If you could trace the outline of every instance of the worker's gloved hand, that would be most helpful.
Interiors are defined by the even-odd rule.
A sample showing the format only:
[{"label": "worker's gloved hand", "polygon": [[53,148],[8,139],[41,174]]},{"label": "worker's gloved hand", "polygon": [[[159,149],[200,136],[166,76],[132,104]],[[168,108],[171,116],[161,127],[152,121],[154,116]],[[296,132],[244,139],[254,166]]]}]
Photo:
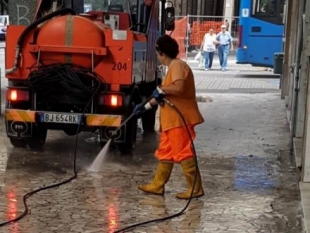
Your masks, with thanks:
[{"label": "worker's gloved hand", "polygon": [[164,103],[165,94],[163,90],[158,86],[153,92],[152,96],[154,97],[158,104],[162,106]]},{"label": "worker's gloved hand", "polygon": [[137,116],[140,115],[144,114],[146,111],[152,108],[151,104],[148,102],[147,104],[143,104],[143,103],[136,105],[133,111],[133,114]]}]

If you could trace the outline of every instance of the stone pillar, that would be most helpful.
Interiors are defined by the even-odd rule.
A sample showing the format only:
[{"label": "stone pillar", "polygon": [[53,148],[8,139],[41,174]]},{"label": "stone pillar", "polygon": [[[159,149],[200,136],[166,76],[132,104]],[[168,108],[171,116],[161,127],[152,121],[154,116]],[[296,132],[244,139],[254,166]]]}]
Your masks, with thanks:
[{"label": "stone pillar", "polygon": [[[295,62],[296,64],[296,54],[297,48],[296,50],[297,40],[297,33],[298,31],[296,25],[298,25],[298,17],[299,1],[295,3],[295,0],[294,3],[292,7],[291,24],[291,38],[290,45],[294,45],[295,46],[290,46],[289,51],[289,56],[288,65],[297,68]],[[292,107],[293,106],[295,90],[295,86],[294,73],[290,72],[289,73],[288,79],[289,83],[289,87],[288,102],[288,108],[291,112],[291,114],[292,114],[294,110]]]},{"label": "stone pillar", "polygon": [[198,0],[197,3],[197,15],[203,15],[202,1],[200,0]]},{"label": "stone pillar", "polygon": [[173,0],[172,2],[175,8],[175,15],[178,16],[183,16],[185,15],[182,8],[182,0]]},{"label": "stone pillar", "polygon": [[[307,75],[308,79],[308,83],[306,107],[306,115],[304,133],[303,146],[302,165],[302,169],[301,178],[302,182],[310,182],[310,134],[309,136],[310,130],[310,114],[309,116],[310,110],[310,81],[309,83],[310,76],[309,69]],[[305,53],[306,54],[304,55],[308,57],[308,61],[309,63],[310,51],[310,0],[306,0],[305,21],[304,40],[303,49]]]},{"label": "stone pillar", "polygon": [[283,70],[281,88],[281,98],[284,99],[286,98],[286,105],[288,105],[288,98],[287,100],[289,93],[289,78],[291,73],[290,71],[289,56],[291,40],[291,30],[292,22],[291,24],[292,18],[292,8],[293,0],[288,0],[286,3],[286,11],[285,16],[286,14],[285,26],[285,30],[284,49],[284,53]]},{"label": "stone pillar", "polygon": [[229,30],[228,30],[231,34],[232,25],[232,21],[234,14],[234,5],[235,1],[233,0],[225,0],[224,3],[224,10],[223,8],[224,13],[224,17],[225,19],[223,20],[224,22],[226,18],[227,20],[229,24]]},{"label": "stone pillar", "polygon": [[9,0],[8,6],[8,10],[10,19],[10,24],[15,25],[29,25],[33,20],[34,19],[38,3],[38,0]]},{"label": "stone pillar", "polygon": [[295,112],[295,121],[296,127],[294,127],[295,131],[294,133],[296,138],[301,138],[304,134],[304,123],[306,106],[308,81],[308,69],[309,63],[308,58],[305,53],[302,47],[304,43],[303,42],[303,23],[304,25],[303,13],[305,0],[300,0],[299,4],[298,17],[297,36],[296,67],[296,72],[294,76],[294,80],[297,80],[298,76],[298,84],[299,90],[296,97],[298,101],[296,106],[297,112]]},{"label": "stone pillar", "polygon": [[189,14],[190,11],[189,11],[191,4],[189,3],[185,0],[183,0],[181,6],[182,16],[187,16],[185,15]]}]

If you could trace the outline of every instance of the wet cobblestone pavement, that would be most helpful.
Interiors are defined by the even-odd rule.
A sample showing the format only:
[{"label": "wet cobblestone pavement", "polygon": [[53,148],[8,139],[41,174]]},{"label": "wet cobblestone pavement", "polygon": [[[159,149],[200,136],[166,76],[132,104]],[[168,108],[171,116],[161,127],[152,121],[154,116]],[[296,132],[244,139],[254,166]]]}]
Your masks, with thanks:
[{"label": "wet cobblestone pavement", "polygon": [[[198,127],[195,143],[199,159],[205,194],[201,199],[193,200],[185,214],[169,221],[143,226],[127,232],[146,233],[269,233],[299,233],[304,232],[302,228],[302,213],[295,165],[288,151],[289,132],[285,117],[285,108],[279,94],[209,94],[213,101],[199,105],[206,122]],[[44,232],[59,233],[75,232],[79,233],[112,232],[130,224],[165,216],[179,212],[185,205],[187,201],[176,200],[175,194],[184,189],[186,185],[179,166],[175,166],[170,180],[166,186],[166,195],[162,197],[142,194],[137,188],[137,184],[149,181],[152,177],[156,162],[153,156],[153,152],[157,145],[157,135],[145,137],[139,136],[139,142],[136,149],[132,155],[122,156],[112,148],[107,162],[100,173],[88,173],[87,169],[100,149],[92,144],[84,142],[91,135],[85,132],[80,138],[77,162],[79,171],[78,178],[72,182],[61,187],[40,192],[28,199],[30,214],[17,223],[0,228],[0,233],[38,233]],[[23,212],[22,196],[28,191],[64,180],[72,175],[72,165],[74,137],[69,137],[60,132],[49,132],[47,143],[43,151],[35,152],[29,150],[13,149],[9,144],[4,132],[3,118],[1,118],[1,132],[0,139],[3,143],[0,149],[0,221],[12,219]]]}]

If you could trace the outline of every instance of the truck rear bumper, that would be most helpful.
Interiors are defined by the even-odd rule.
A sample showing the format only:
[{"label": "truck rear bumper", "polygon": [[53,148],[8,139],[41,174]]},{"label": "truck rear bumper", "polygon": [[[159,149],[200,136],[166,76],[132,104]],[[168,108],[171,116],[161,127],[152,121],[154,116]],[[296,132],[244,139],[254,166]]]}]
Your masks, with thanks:
[{"label": "truck rear bumper", "polygon": [[122,120],[122,115],[116,115],[94,114],[89,114],[73,113],[57,112],[35,111],[25,110],[9,109],[5,109],[5,117],[6,121],[17,122],[31,123],[65,124],[74,125],[81,124],[81,126],[100,127],[120,127]]}]

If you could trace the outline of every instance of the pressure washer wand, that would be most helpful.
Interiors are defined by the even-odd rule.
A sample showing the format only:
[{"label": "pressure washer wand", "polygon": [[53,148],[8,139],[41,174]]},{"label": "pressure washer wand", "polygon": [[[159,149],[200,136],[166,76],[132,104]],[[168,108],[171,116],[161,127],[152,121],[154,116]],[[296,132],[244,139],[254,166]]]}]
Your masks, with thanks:
[{"label": "pressure washer wand", "polygon": [[[133,113],[125,120],[124,121],[120,126],[110,133],[110,137],[106,144],[105,145],[100,151],[98,155],[96,157],[92,164],[89,168],[88,170],[92,172],[98,172],[101,170],[101,166],[108,152],[109,147],[114,138],[117,134],[117,131],[121,129],[125,124],[135,116],[135,113]],[[145,106],[152,98],[152,96],[151,96],[142,103],[142,106]]]},{"label": "pressure washer wand", "polygon": [[121,129],[128,121],[132,119],[135,114],[133,112],[123,123],[112,132],[111,131],[112,138],[110,139],[113,139],[113,136],[116,135],[117,131]]},{"label": "pressure washer wand", "polygon": [[[112,133],[111,131],[111,137],[109,138],[113,140],[113,135],[114,137],[117,133],[117,131],[121,129],[128,121],[132,119],[135,115],[133,112],[127,119],[123,121],[121,125],[116,128]],[[152,96],[148,97],[143,103],[142,101],[142,105],[146,106],[145,105],[154,97]]]},{"label": "pressure washer wand", "polygon": [[[110,139],[114,140],[113,139],[113,136],[116,135],[117,131],[121,129],[128,121],[132,119],[135,114],[133,112],[121,125],[112,132],[111,131],[112,136],[111,134],[112,137]],[[170,107],[175,107],[174,104],[165,98],[162,100],[167,103]],[[153,97],[151,96],[143,102],[143,105],[146,105]]]}]

